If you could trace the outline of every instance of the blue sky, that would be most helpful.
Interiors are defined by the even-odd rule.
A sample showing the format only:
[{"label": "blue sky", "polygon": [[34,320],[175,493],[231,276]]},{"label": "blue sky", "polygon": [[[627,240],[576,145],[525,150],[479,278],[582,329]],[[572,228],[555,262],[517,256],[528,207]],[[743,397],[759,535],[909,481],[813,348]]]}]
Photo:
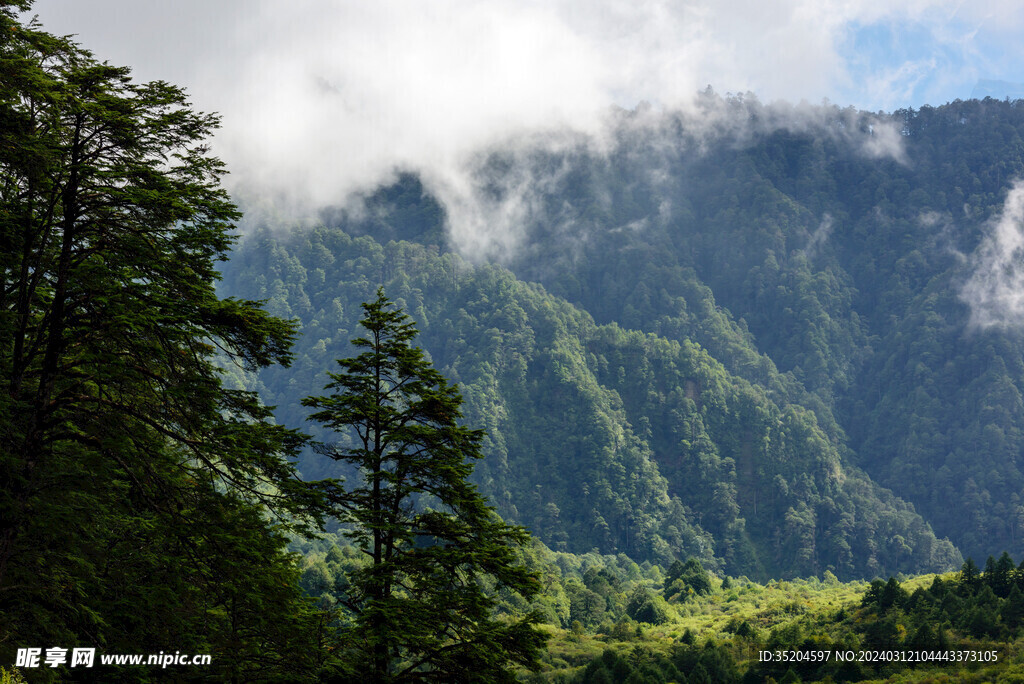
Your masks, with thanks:
[{"label": "blue sky", "polygon": [[1021,48],[1023,35],[1012,26],[1000,26],[998,17],[952,17],[940,22],[906,17],[889,18],[869,23],[851,22],[836,49],[846,64],[854,84],[838,92],[837,97],[846,97],[872,110],[945,103],[957,98],[968,99],[979,80],[996,81],[1019,85],[1024,82],[1024,52]]}]

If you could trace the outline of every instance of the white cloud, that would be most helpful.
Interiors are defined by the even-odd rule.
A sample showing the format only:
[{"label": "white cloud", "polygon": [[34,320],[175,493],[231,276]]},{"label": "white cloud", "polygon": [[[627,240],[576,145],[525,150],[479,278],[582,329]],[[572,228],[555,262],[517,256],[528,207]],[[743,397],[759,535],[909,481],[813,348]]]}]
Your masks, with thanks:
[{"label": "white cloud", "polygon": [[[78,32],[83,43],[104,59],[135,66],[139,78],[162,78],[187,86],[199,108],[222,113],[225,124],[213,147],[233,172],[228,185],[239,195],[276,196],[294,208],[338,203],[387,179],[399,168],[419,171],[449,209],[453,233],[471,242],[478,226],[490,225],[492,234],[530,208],[514,191],[498,204],[481,204],[469,174],[481,149],[515,140],[566,140],[567,131],[598,137],[610,104],[632,107],[643,99],[662,107],[689,107],[695,94],[709,83],[719,92],[756,92],[761,99],[820,102],[823,97],[867,107],[913,91],[925,61],[903,71],[891,64],[866,77],[851,71],[858,63],[843,51],[850,28],[884,21],[917,23],[945,44],[964,39],[963,25],[975,30],[1015,18],[1011,3],[993,0],[964,7],[952,0],[915,0],[896,5],[865,0],[452,0],[296,1],[286,4],[264,0],[178,0],[173,3],[128,2],[124,0],[38,0],[36,8],[45,26],[59,33]],[[868,153],[898,155],[898,140],[881,130]]]},{"label": "white cloud", "polygon": [[1021,327],[1024,323],[1024,181],[1018,179],[1008,193],[1001,214],[988,225],[988,233],[972,257],[972,273],[961,291],[961,298],[971,306],[970,324],[974,327],[984,328],[997,327]]}]

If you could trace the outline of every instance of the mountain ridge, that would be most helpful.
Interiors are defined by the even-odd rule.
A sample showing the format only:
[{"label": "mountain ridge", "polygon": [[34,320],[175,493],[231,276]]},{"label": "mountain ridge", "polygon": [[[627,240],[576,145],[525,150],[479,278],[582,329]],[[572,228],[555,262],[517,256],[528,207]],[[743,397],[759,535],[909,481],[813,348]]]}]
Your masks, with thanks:
[{"label": "mountain ridge", "polygon": [[[523,179],[544,179],[527,189],[533,210],[519,226],[519,246],[497,265],[460,259],[444,206],[413,173],[365,197],[363,212],[324,211],[318,228],[292,234],[283,226],[251,232],[226,270],[225,291],[268,300],[271,312],[298,318],[320,345],[321,365],[342,354],[352,322],[327,335],[324,320],[339,320],[378,283],[383,283],[423,327],[423,345],[466,391],[471,415],[492,432],[497,462],[513,450],[547,453],[523,427],[531,422],[558,431],[546,421],[564,406],[544,406],[545,392],[567,392],[579,402],[579,416],[601,415],[611,428],[587,447],[595,482],[612,488],[603,508],[577,513],[567,488],[547,499],[526,479],[489,492],[504,515],[526,523],[557,548],[559,533],[608,551],[646,544],[639,557],[663,558],[667,515],[680,536],[669,547],[735,571],[819,574],[828,568],[842,577],[912,569],[877,547],[907,545],[906,556],[955,564],[956,553],[934,539],[925,519],[966,554],[977,556],[1024,550],[1024,401],[1024,359],[1014,326],[973,329],[963,283],[986,265],[979,259],[1018,177],[1024,175],[1024,107],[988,99],[873,115],[823,105],[797,124],[753,98],[707,96],[706,107],[717,112],[717,129],[688,130],[686,115],[626,113],[604,151],[582,145],[483,153],[478,181],[500,197]],[[816,446],[783,458],[785,473],[763,469],[779,424],[750,417],[759,412],[791,424]],[[644,486],[669,478],[649,491],[602,479],[599,453],[603,447],[651,475]],[[796,496],[764,524],[756,504],[774,488]],[[882,154],[870,146],[881,130],[899,132]],[[711,367],[720,385],[696,383],[692,373]],[[830,484],[828,463],[837,463],[850,484]],[[891,512],[889,524],[851,511],[875,509]],[[315,364],[293,385],[316,388]],[[275,387],[267,402],[285,405],[293,396]],[[565,432],[560,441],[575,445],[583,433]],[[699,549],[708,534],[721,553]],[[857,526],[872,531],[851,547]],[[470,302],[459,284],[478,292]],[[805,458],[802,480],[793,464]],[[303,416],[285,412],[290,424]]]}]

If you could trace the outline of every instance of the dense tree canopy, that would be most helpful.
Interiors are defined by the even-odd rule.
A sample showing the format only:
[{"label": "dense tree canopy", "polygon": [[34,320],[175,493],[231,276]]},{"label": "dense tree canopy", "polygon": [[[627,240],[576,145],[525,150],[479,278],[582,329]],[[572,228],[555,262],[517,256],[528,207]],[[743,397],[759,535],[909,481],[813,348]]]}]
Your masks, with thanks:
[{"label": "dense tree canopy", "polygon": [[[706,94],[704,119],[679,111],[622,112],[611,127],[606,148],[495,149],[478,170],[479,187],[516,191],[518,179],[534,179],[520,248],[503,262],[519,285],[445,256],[444,213],[416,177],[407,174],[369,198],[365,217],[325,211],[326,228],[291,241],[254,236],[228,269],[234,292],[269,298],[278,311],[301,318],[305,332],[329,349],[355,290],[383,281],[421,317],[425,345],[445,373],[463,381],[470,413],[479,401],[499,463],[531,450],[544,456],[502,478],[479,480],[504,515],[528,525],[553,544],[568,543],[665,559],[663,541],[678,555],[695,555],[713,569],[708,549],[742,571],[777,573],[779,558],[804,572],[877,573],[902,556],[910,566],[942,554],[920,519],[971,556],[1024,552],[1024,350],[1021,321],[1012,316],[979,327],[966,284],[975,276],[1014,275],[1013,258],[997,270],[984,260],[997,221],[1005,214],[1007,235],[1020,231],[1009,203],[1024,171],[1024,106],[1014,101],[974,100],[881,115],[830,106],[790,107]],[[563,425],[579,468],[570,484],[539,437],[528,444],[512,434],[537,420],[555,432]],[[679,537],[645,518],[669,519],[653,483],[650,461],[681,504],[671,522]],[[273,372],[262,379],[281,409],[298,399]],[[597,340],[563,307],[566,301],[598,324]],[[601,466],[602,476],[584,474],[601,460],[601,445],[622,470]],[[527,282],[542,283],[545,295],[520,296]],[[675,342],[697,366],[669,352]],[[705,357],[722,369],[701,375]],[[587,503],[571,493],[586,483]]]},{"label": "dense tree canopy", "polygon": [[[474,267],[455,256],[408,243],[381,245],[368,237],[352,238],[340,230],[324,228],[280,237],[257,230],[244,241],[225,273],[225,287],[249,297],[267,298],[270,311],[305,321],[293,369],[265,371],[255,384],[286,423],[295,423],[304,415],[297,389],[311,386],[357,325],[356,314],[383,273],[390,293],[421,323],[421,341],[440,371],[460,382],[470,423],[486,427],[485,454],[473,477],[506,520],[525,525],[555,550],[625,554],[669,566],[675,558],[697,557],[707,568],[760,577],[832,571],[844,577],[875,574],[884,569],[904,571],[958,567],[961,559],[947,542],[939,541],[911,508],[875,486],[847,461],[811,411],[797,405],[779,406],[777,396],[729,372],[698,345],[595,323],[586,313],[495,266]],[[305,475],[323,477],[334,474],[313,457],[302,463]]]}]

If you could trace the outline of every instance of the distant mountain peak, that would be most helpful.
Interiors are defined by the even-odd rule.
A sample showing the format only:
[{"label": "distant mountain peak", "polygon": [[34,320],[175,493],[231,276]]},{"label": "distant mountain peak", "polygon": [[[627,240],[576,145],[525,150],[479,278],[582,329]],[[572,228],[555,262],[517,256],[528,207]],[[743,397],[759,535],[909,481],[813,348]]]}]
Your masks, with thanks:
[{"label": "distant mountain peak", "polygon": [[1007,98],[1012,100],[1024,98],[1024,83],[1013,82],[1002,80],[980,79],[975,86],[971,94],[971,99],[983,99],[986,97],[990,97],[1001,100]]}]

